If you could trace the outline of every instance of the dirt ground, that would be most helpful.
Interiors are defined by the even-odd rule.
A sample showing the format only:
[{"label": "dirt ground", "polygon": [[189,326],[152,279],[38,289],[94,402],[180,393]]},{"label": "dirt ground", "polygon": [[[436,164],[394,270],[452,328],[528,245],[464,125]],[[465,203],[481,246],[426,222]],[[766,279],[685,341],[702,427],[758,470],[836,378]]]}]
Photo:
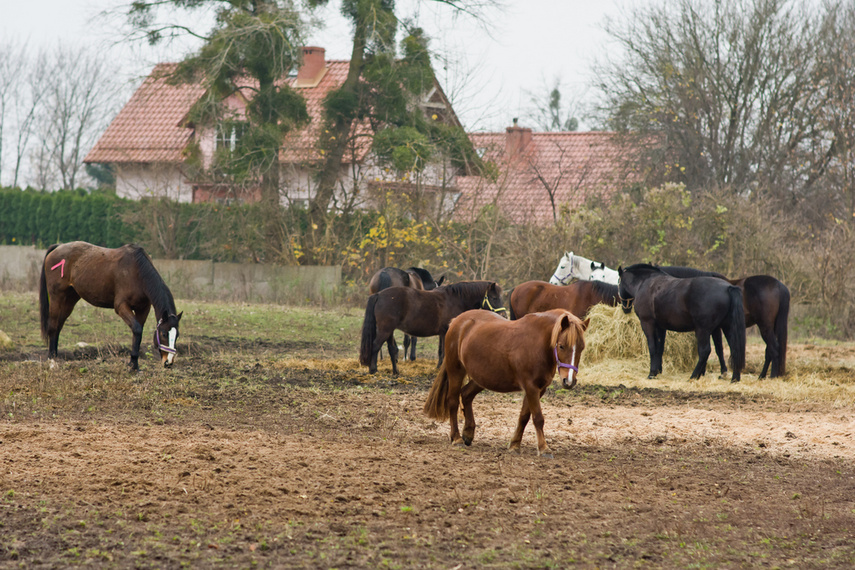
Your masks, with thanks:
[{"label": "dirt ground", "polygon": [[[551,392],[544,401],[546,434],[555,459],[537,458],[532,425],[526,432],[520,456],[506,450],[519,411],[520,395],[480,394],[474,403],[478,429],[471,448],[451,447],[446,426],[425,418],[421,410],[430,379],[427,374],[397,379],[347,371],[266,365],[231,367],[224,357],[210,376],[230,379],[230,389],[195,383],[192,393],[173,392],[161,411],[109,409],[0,420],[0,567],[93,567],[484,568],[756,568],[849,568],[855,566],[855,411],[816,404],[796,404],[744,396],[587,385],[570,392]],[[172,373],[179,377],[204,363],[205,350],[197,350]],[[69,356],[66,368],[99,367],[98,361]],[[149,386],[159,372],[144,369],[135,385]]]}]

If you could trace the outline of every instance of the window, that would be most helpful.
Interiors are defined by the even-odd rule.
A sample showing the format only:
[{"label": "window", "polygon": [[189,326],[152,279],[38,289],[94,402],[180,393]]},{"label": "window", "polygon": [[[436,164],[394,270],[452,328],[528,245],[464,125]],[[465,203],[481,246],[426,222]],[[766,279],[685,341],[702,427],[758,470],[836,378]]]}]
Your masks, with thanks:
[{"label": "window", "polygon": [[215,146],[215,150],[225,149],[229,152],[234,152],[237,143],[246,131],[247,123],[240,121],[227,121],[219,124],[216,129]]}]

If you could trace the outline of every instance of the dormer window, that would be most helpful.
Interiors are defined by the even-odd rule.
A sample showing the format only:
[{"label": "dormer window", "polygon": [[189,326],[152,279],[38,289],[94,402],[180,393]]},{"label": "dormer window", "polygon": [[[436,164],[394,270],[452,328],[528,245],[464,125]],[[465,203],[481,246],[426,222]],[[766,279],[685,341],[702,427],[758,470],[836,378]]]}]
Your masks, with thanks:
[{"label": "dormer window", "polygon": [[246,131],[247,123],[242,121],[226,121],[219,124],[216,129],[215,146],[215,150],[225,150],[229,152],[234,152],[238,142]]}]

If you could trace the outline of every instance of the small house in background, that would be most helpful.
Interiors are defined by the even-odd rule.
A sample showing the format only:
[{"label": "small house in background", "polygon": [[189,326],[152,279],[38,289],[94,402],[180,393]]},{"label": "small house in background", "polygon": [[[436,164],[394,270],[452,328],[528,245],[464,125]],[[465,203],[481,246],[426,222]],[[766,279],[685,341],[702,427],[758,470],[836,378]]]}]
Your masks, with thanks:
[{"label": "small house in background", "polygon": [[[237,89],[225,102],[232,114],[232,120],[212,128],[194,124],[188,118],[191,108],[206,92],[199,84],[171,84],[167,79],[175,64],[157,64],[84,159],[85,163],[111,163],[116,165],[116,189],[119,196],[135,199],[152,196],[168,197],[181,202],[237,201],[252,202],[260,200],[260,189],[251,185],[240,188],[213,182],[201,175],[212,163],[217,148],[232,146],[241,135],[240,120],[248,103],[246,90]],[[305,97],[310,122],[304,128],[289,134],[279,153],[282,204],[306,204],[314,195],[314,174],[323,156],[317,145],[323,123],[323,101],[327,94],[341,85],[347,76],[349,61],[326,60],[324,47],[304,47],[300,68],[283,80]],[[450,200],[447,195],[458,172],[447,159],[437,160],[419,173],[399,173],[383,166],[371,152],[372,133],[367,123],[355,124],[351,145],[342,162],[335,200],[339,204],[366,207],[383,192],[410,193],[434,203]],[[430,118],[457,126],[461,124],[438,83],[434,80],[433,88],[422,96],[418,104]]]},{"label": "small house in background", "polygon": [[640,175],[629,166],[629,151],[616,134],[608,132],[532,132],[531,128],[519,127],[515,118],[513,125],[498,133],[471,133],[469,137],[478,153],[486,160],[497,165],[496,177],[490,179],[476,176],[459,176],[456,180],[459,197],[455,206],[454,219],[461,222],[474,222],[485,207],[494,206],[512,223],[546,225],[554,223],[560,215],[561,209],[579,207],[589,196],[598,195],[605,197],[640,180]]}]

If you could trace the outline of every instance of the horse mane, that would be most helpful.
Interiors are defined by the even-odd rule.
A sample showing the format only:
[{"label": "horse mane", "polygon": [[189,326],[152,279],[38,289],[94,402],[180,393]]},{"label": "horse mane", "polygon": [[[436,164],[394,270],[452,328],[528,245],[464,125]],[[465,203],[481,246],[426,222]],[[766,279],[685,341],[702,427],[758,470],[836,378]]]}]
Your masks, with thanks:
[{"label": "horse mane", "polygon": [[175,314],[176,312],[173,295],[154,266],[148,255],[141,246],[136,245],[132,245],[133,255],[137,265],[144,290],[152,305],[155,309],[157,318],[160,319],[170,314]]},{"label": "horse mane", "polygon": [[631,265],[623,269],[624,272],[630,271],[631,272],[637,272],[660,273],[666,273],[658,266],[647,263],[639,263],[637,264]]},{"label": "horse mane", "polygon": [[583,324],[581,319],[569,311],[565,311],[556,321],[553,327],[550,344],[551,348],[557,346],[560,335],[562,331],[561,322],[565,316],[569,318],[571,325],[567,330],[569,344],[575,344],[579,337],[583,335]]},{"label": "horse mane", "polygon": [[437,290],[441,289],[447,291],[456,296],[467,298],[473,296],[483,296],[492,282],[486,281],[463,281],[457,283],[440,286]]},{"label": "horse mane", "polygon": [[409,267],[407,271],[415,274],[422,280],[423,284],[433,282],[434,280],[432,276],[428,270],[422,268],[416,267]]},{"label": "horse mane", "polygon": [[603,281],[590,281],[590,282],[595,293],[605,298],[616,298],[618,295],[619,287]]},{"label": "horse mane", "polygon": [[670,275],[676,277],[684,278],[689,277],[698,277],[702,276],[715,277],[723,279],[728,279],[723,274],[712,271],[706,271],[689,267],[677,266],[662,266],[661,270]]}]

